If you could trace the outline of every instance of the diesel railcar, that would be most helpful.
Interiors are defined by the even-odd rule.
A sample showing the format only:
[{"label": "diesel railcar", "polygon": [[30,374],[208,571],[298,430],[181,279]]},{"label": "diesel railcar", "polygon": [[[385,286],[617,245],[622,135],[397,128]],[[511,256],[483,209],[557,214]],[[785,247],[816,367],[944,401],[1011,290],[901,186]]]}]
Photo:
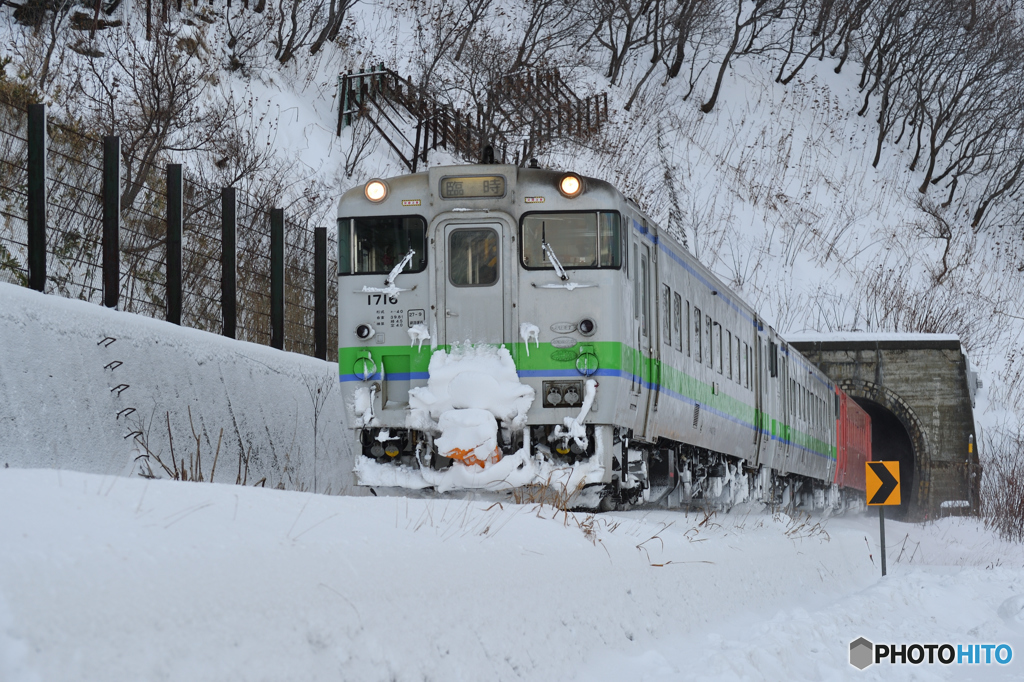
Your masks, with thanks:
[{"label": "diesel railcar", "polygon": [[338,270],[339,372],[351,427],[360,445],[356,473],[360,485],[446,490],[561,486],[578,506],[609,507],[655,501],[680,504],[696,499],[729,504],[749,498],[826,508],[841,504],[841,488],[863,489],[863,462],[870,458],[870,420],[862,410],[767,324],[755,310],[609,183],[582,175],[534,167],[488,164],[436,167],[412,175],[372,180],[343,194],[339,208]]}]

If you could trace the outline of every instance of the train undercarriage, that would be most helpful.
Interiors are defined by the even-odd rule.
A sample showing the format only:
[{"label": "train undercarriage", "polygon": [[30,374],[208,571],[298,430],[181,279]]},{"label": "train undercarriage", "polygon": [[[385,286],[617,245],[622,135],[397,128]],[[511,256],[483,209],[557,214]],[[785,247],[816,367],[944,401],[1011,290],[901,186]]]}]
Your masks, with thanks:
[{"label": "train undercarriage", "polygon": [[[529,496],[525,499],[557,500],[568,507],[606,511],[636,508],[670,508],[727,510],[742,503],[759,503],[777,510],[839,513],[863,503],[863,495],[849,495],[837,486],[796,474],[783,474],[763,466],[751,467],[743,460],[692,445],[665,440],[649,443],[633,439],[629,429],[606,426],[607,434],[595,433],[595,425],[587,425],[585,438],[572,438],[556,425],[538,425],[517,432],[499,427],[497,434],[497,447],[493,461],[526,452],[533,458],[550,466],[545,471],[570,469],[589,465],[609,468],[611,474],[602,476],[602,481],[581,482],[576,478],[576,489],[565,489],[562,477],[563,487],[550,496]],[[362,456],[380,465],[443,473],[451,468],[474,466],[439,455],[430,433],[409,429],[365,428],[358,433]],[[523,487],[543,486],[546,481],[536,481]],[[606,441],[602,448],[602,434]]]}]

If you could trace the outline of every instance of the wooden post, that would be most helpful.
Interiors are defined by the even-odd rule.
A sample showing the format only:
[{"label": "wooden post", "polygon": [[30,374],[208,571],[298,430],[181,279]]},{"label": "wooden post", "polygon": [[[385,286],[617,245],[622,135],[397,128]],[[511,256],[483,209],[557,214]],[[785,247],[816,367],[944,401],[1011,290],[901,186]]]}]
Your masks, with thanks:
[{"label": "wooden post", "polygon": [[39,292],[44,292],[46,279],[46,155],[47,149],[46,110],[44,104],[30,104],[28,108],[28,140],[27,181],[28,199],[27,212],[28,286]]},{"label": "wooden post", "polygon": [[103,220],[102,255],[103,283],[103,305],[110,308],[117,308],[119,303],[120,273],[119,245],[120,191],[120,138],[116,136],[105,136],[104,141],[102,191]]},{"label": "wooden post", "polygon": [[221,262],[222,266],[221,289],[222,318],[223,322],[222,335],[231,338],[236,338],[237,312],[236,231],[237,225],[237,204],[236,189],[232,187],[224,187],[222,191],[222,219],[221,223],[222,253]]},{"label": "wooden post", "polygon": [[326,360],[328,351],[327,344],[327,309],[328,305],[327,294],[327,229],[323,227],[316,227],[314,233],[314,356],[322,360]]},{"label": "wooden post", "polygon": [[271,223],[271,334],[271,346],[276,349],[283,350],[284,342],[284,308],[285,304],[284,287],[285,274],[284,269],[284,216],[282,208],[273,208],[270,213]]},{"label": "wooden post", "polygon": [[166,270],[166,301],[167,305],[166,320],[172,323],[180,325],[182,312],[182,240],[183,218],[183,188],[181,164],[168,164],[166,171],[167,205]]}]

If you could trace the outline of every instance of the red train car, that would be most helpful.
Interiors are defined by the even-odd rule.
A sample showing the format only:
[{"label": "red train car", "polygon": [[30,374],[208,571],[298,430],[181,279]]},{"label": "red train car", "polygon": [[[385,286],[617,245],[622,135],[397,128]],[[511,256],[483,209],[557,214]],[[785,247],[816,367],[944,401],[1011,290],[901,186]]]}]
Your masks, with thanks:
[{"label": "red train car", "polygon": [[840,408],[837,423],[837,463],[834,483],[841,487],[865,491],[865,463],[871,460],[871,420],[868,414],[852,399],[842,391],[836,388]]}]

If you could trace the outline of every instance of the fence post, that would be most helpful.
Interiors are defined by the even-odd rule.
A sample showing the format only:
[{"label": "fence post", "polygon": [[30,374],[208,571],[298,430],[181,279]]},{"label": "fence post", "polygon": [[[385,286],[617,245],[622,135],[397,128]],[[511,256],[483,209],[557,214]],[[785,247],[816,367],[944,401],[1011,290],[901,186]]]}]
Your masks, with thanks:
[{"label": "fence post", "polygon": [[237,306],[236,292],[237,288],[236,267],[236,187],[224,187],[221,192],[222,214],[221,228],[222,232],[222,258],[221,300],[223,324],[222,335],[232,339],[236,338]]},{"label": "fence post", "polygon": [[46,277],[46,157],[47,146],[46,123],[46,112],[44,104],[33,104],[28,106],[28,204],[27,208],[28,232],[27,238],[28,256],[28,283],[30,288],[40,292],[44,292]]},{"label": "fence post", "polygon": [[347,113],[349,111],[351,104],[350,98],[351,82],[351,70],[348,70],[344,76],[343,99],[342,111],[344,112],[344,125],[352,125],[351,114]]},{"label": "fence post", "polygon": [[328,318],[327,309],[327,231],[326,227],[316,227],[314,233],[314,356],[322,360],[326,360],[328,352],[327,345],[327,322]]},{"label": "fence post", "polygon": [[120,136],[104,136],[102,197],[103,209],[103,240],[102,245],[103,259],[103,306],[117,309],[119,302],[120,274],[119,241],[120,206]]},{"label": "fence post", "polygon": [[336,136],[341,136],[341,128],[345,121],[345,74],[338,74],[338,132],[335,133]]},{"label": "fence post", "polygon": [[182,164],[168,164],[166,169],[167,177],[167,251],[166,255],[167,281],[166,287],[167,309],[166,321],[181,325],[182,303],[182,239],[183,203]]},{"label": "fence post", "polygon": [[284,283],[285,278],[284,265],[284,213],[282,208],[273,208],[270,213],[271,221],[271,312],[271,346],[276,349],[283,350],[284,342]]},{"label": "fence post", "polygon": [[423,127],[423,122],[421,117],[417,124],[416,132],[413,151],[412,160],[411,172],[416,173],[418,164],[421,130]]}]

